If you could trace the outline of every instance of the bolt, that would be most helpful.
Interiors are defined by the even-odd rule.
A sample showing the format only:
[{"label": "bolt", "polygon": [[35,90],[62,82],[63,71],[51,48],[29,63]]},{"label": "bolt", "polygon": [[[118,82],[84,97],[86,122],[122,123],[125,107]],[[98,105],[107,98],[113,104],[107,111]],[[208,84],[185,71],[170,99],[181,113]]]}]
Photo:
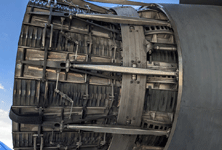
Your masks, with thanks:
[{"label": "bolt", "polygon": [[131,124],[131,120],[127,120],[126,122],[127,124]]},{"label": "bolt", "polygon": [[131,33],[133,29],[134,31],[134,26],[130,26],[130,31]]},{"label": "bolt", "polygon": [[136,81],[135,80],[137,79],[137,75],[132,75],[132,80]]}]

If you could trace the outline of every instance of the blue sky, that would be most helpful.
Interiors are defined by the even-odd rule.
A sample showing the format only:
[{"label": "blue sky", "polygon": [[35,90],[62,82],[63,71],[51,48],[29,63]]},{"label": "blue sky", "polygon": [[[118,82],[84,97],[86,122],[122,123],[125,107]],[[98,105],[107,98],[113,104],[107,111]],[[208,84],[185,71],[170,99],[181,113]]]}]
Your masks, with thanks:
[{"label": "blue sky", "polygon": [[14,73],[16,54],[17,50],[18,38],[20,33],[21,27],[22,22],[28,0],[13,0],[9,1],[7,0],[3,0],[1,1],[0,10],[0,19],[1,17],[0,24],[0,109],[2,109],[6,111],[9,110],[10,106],[12,103],[12,93],[14,78]]}]

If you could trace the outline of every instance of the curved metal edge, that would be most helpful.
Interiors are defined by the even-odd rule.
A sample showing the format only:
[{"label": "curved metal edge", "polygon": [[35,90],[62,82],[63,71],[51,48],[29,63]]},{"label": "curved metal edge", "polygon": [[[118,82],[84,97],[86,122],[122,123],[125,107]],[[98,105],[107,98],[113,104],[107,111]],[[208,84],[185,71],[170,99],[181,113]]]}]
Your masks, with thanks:
[{"label": "curved metal edge", "polygon": [[171,131],[169,135],[168,140],[165,147],[164,146],[164,150],[167,150],[169,147],[171,142],[176,128],[178,117],[179,117],[180,107],[182,97],[183,81],[183,67],[182,56],[182,52],[180,44],[180,40],[176,26],[173,20],[169,14],[170,13],[166,10],[164,10],[163,6],[160,4],[156,4],[158,9],[160,9],[168,18],[174,31],[174,34],[177,46],[178,55],[179,73],[178,88],[177,105],[176,107],[174,119]]}]

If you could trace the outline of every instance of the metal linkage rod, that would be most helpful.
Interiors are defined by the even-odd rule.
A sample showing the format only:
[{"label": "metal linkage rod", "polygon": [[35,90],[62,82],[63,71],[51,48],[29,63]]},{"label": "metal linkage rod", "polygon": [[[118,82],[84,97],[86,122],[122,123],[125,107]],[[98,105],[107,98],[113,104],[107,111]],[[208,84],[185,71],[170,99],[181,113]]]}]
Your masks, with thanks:
[{"label": "metal linkage rod", "polygon": [[150,75],[159,75],[172,76],[176,76],[177,74],[176,72],[172,72],[156,70],[146,69],[141,68],[125,67],[119,66],[103,65],[95,65],[79,64],[73,64],[72,67],[80,69],[92,70],[103,71],[112,72],[116,72],[129,74],[133,74]]},{"label": "metal linkage rod", "polygon": [[65,128],[70,129],[80,130],[87,131],[95,132],[100,133],[109,133],[116,134],[133,135],[150,135],[161,136],[165,135],[167,136],[169,134],[170,130],[165,131],[159,130],[147,130],[139,128],[130,128],[126,126],[108,126],[110,125],[104,126],[93,126],[75,125],[66,125]]},{"label": "metal linkage rod", "polygon": [[51,28],[50,39],[50,43],[49,47],[51,50],[52,46],[53,34],[53,24],[51,24]]},{"label": "metal linkage rod", "polygon": [[71,119],[72,112],[73,106],[74,101],[67,95],[62,92],[58,90],[58,86],[59,76],[60,73],[61,72],[57,71],[57,76],[56,87],[54,91],[60,95],[60,96],[66,100],[67,100],[71,103],[71,107],[70,112],[69,119]]},{"label": "metal linkage rod", "polygon": [[[111,23],[127,24],[140,25],[160,26],[166,26],[171,27],[171,24],[169,22],[160,20],[153,19],[141,18],[132,17],[120,16],[115,15],[99,14],[83,14],[77,13],[72,15],[74,16],[79,18],[88,19],[99,21],[101,21]],[[63,13],[57,12],[52,12],[51,15],[54,16],[66,17],[70,17],[70,16]],[[50,13],[46,12],[29,12],[29,14],[40,15],[50,15]]]},{"label": "metal linkage rod", "polygon": [[145,25],[162,26],[167,26],[171,27],[171,26],[169,22],[153,19],[140,18],[132,17],[120,16],[114,15],[98,14],[74,14],[74,16],[81,18],[94,20],[99,21],[107,22],[112,23],[126,24],[141,25]]},{"label": "metal linkage rod", "polygon": [[154,46],[153,48],[156,50],[171,51],[177,51],[177,50],[176,46],[166,47],[168,46]]},{"label": "metal linkage rod", "polygon": [[[119,80],[119,78],[113,77],[91,72],[89,72],[82,70],[78,70],[80,69],[91,70],[104,71],[108,72],[112,72],[116,73],[116,72],[129,74],[133,74],[150,75],[158,75],[173,76],[177,76],[177,72],[169,71],[165,71],[150,69],[138,68],[130,67],[126,67],[111,65],[102,65],[92,64],[88,64],[85,62],[83,62],[87,64],[83,64],[79,62],[76,62],[77,64],[70,63],[70,67],[74,67],[72,68],[70,68],[68,67],[71,71],[73,71],[81,73],[85,73],[96,76],[100,77],[113,79],[118,80]],[[67,67],[62,67],[60,67],[61,63],[66,63],[64,62],[58,62],[48,61],[47,63],[47,67],[55,68],[60,69],[67,69]],[[43,62],[41,61],[20,61],[24,64],[38,66],[43,66]]]}]

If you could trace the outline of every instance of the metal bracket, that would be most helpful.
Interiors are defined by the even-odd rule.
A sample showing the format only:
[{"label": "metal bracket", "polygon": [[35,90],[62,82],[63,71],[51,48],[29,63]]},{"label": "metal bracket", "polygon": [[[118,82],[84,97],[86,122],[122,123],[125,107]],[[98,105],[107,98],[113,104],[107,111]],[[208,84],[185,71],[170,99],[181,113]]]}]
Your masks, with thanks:
[{"label": "metal bracket", "polygon": [[79,149],[82,145],[82,137],[80,129],[79,132],[79,141],[75,144],[77,145],[77,149]]},{"label": "metal bracket", "polygon": [[100,143],[101,147],[102,146],[106,144],[106,133],[104,133],[104,137],[102,141]]},{"label": "metal bracket", "polygon": [[[37,150],[37,137],[40,135],[36,134],[33,134],[34,140],[33,149],[36,150]],[[40,137],[41,138],[40,145],[40,150],[43,150],[43,146],[44,142],[43,134],[41,134]]]}]

